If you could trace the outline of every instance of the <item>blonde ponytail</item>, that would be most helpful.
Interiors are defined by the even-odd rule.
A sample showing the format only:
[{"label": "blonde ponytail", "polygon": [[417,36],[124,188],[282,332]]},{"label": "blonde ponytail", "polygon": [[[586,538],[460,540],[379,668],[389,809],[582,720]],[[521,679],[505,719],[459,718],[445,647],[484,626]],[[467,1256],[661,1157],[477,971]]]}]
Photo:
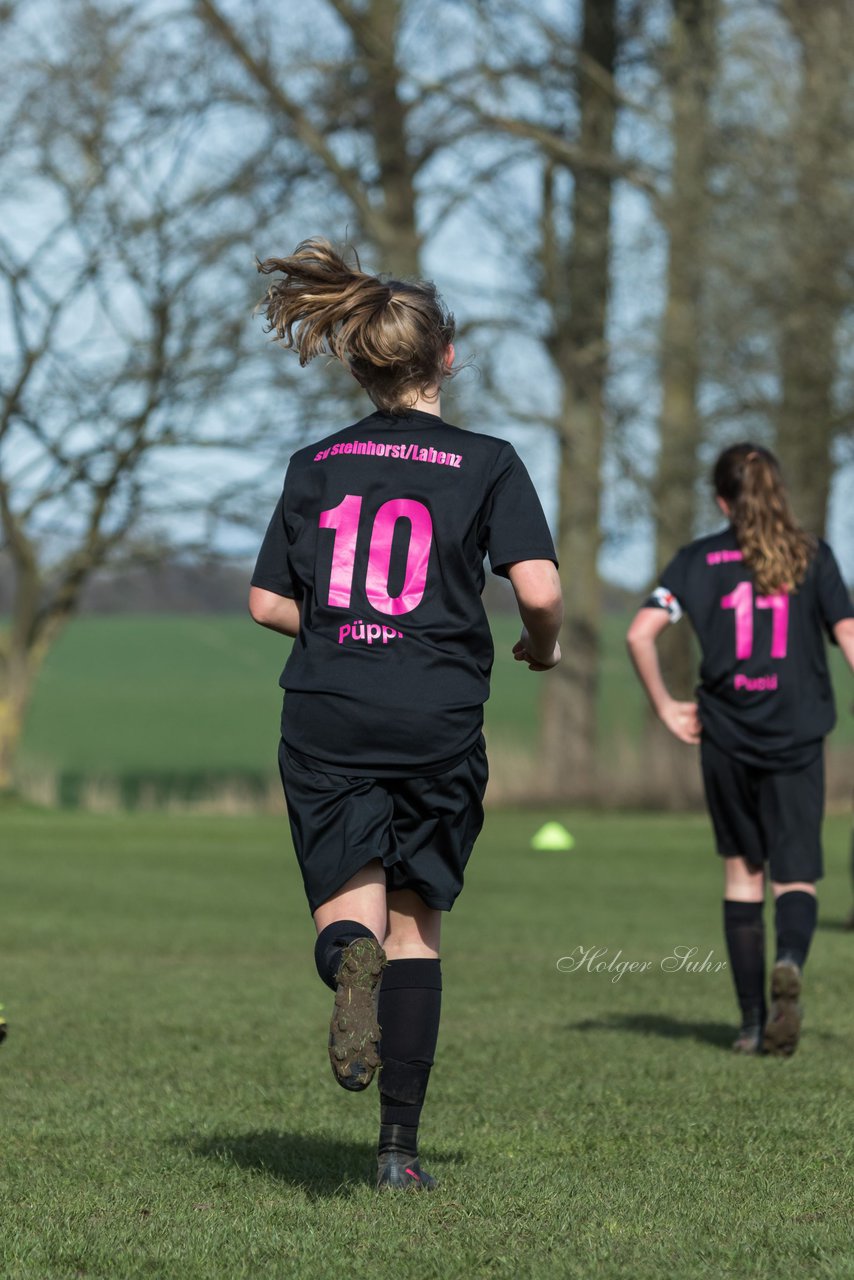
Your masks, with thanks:
[{"label": "blonde ponytail", "polygon": [[433,283],[424,281],[410,282],[382,278],[364,272],[354,250],[352,267],[326,240],[318,238],[303,241],[290,256],[258,262],[258,271],[265,274],[281,273],[282,278],[271,283],[261,306],[266,312],[267,328],[286,347],[297,351],[301,366],[325,352],[347,364],[378,408],[392,412],[404,410],[420,395],[438,389],[451,372],[446,363],[447,349],[454,336],[454,319],[442,302]]},{"label": "blonde ponytail", "polygon": [[799,526],[792,511],[778,461],[770,451],[747,442],[732,446],[720,455],[714,469],[715,492],[727,502],[739,547],[758,591],[766,595],[795,590],[803,580],[817,547],[817,540]]}]

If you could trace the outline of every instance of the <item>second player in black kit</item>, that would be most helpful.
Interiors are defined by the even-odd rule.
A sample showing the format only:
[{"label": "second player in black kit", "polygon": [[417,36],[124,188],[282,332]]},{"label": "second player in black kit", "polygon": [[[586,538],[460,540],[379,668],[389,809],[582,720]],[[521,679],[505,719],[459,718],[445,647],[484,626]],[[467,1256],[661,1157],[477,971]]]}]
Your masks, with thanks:
[{"label": "second player in black kit", "polygon": [[[854,609],[829,545],[800,531],[791,514],[776,458],[760,447],[742,443],[724,451],[714,469],[718,504],[731,521],[727,529],[684,546],[660,575],[659,584],[638,615],[629,634],[629,649],[654,708],[667,726],[685,742],[699,742],[705,794],[719,852],[725,860],[724,927],[743,1025],[733,1047],[739,1051],[791,1055],[799,1041],[801,976],[816,920],[815,882],[823,875],[821,837],[824,796],[823,746],[836,718],[825,640],[839,643],[854,667]],[[685,614],[699,639],[703,659],[695,703],[676,703],[667,694],[654,651],[655,638],[669,622],[677,622]],[[766,865],[775,896],[777,944],[769,1013],[765,997],[762,911]]]},{"label": "second player in black kit", "polygon": [[336,1080],[350,1091],[366,1088],[379,1065],[381,1113],[377,1179],[379,1189],[430,1190],[435,1184],[418,1161],[417,1132],[438,1034],[442,982],[439,955],[440,920],[461,891],[466,863],[482,825],[487,766],[482,727],[494,652],[482,598],[485,559],[513,585],[524,627],[513,655],[537,672],[556,665],[562,608],[553,544],[536,492],[521,461],[507,441],[450,426],[439,414],[439,389],[452,372],[454,326],[431,283],[380,279],[348,264],[325,240],[306,241],[287,259],[269,259],[260,269],[282,276],[267,292],[269,327],[306,362],[324,350],[343,361],[369,394],[376,411],[294,453],[251,580],[250,610],[257,622],[296,638],[280,680],[284,693],[279,760],[294,845],[317,930],[315,958],[319,974],[336,993],[329,1034],[329,1055]]}]

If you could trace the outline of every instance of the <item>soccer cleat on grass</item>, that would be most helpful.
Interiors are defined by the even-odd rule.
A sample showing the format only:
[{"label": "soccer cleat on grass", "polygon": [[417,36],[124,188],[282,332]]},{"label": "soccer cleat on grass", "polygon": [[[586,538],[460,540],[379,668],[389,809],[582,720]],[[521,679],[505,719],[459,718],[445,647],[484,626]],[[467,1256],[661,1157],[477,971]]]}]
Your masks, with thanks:
[{"label": "soccer cleat on grass", "polygon": [[391,1151],[378,1154],[377,1190],[397,1190],[430,1191],[436,1188],[436,1180],[421,1168],[418,1158],[402,1152]]},{"label": "soccer cleat on grass", "polygon": [[764,1030],[763,1045],[765,1052],[777,1056],[789,1057],[794,1053],[799,1039],[802,1017],[800,998],[802,979],[801,970],[794,961],[782,960],[776,963],[772,971],[771,982],[771,1011]]},{"label": "soccer cleat on grass", "polygon": [[343,949],[337,976],[337,987],[329,1035],[329,1056],[336,1079],[341,1086],[351,1091],[361,1091],[369,1085],[379,1064],[380,1029],[377,1020],[376,1001],[383,968],[387,961],[383,949],[374,938],[359,937]]},{"label": "soccer cleat on grass", "polygon": [[732,1045],[732,1049],[735,1053],[747,1055],[757,1054],[761,1052],[763,1036],[763,1026],[760,1022],[756,1024],[743,1024],[737,1036]]}]

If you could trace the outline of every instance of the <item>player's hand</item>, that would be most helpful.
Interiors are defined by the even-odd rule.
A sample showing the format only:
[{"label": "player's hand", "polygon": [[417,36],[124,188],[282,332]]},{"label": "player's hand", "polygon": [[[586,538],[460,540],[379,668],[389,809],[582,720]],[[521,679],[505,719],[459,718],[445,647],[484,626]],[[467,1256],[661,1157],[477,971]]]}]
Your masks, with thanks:
[{"label": "player's hand", "polygon": [[699,717],[697,704],[693,702],[681,702],[670,699],[659,712],[659,717],[668,730],[681,741],[690,745],[697,745],[701,739],[701,725]]},{"label": "player's hand", "polygon": [[530,639],[527,630],[523,629],[520,639],[513,647],[513,655],[515,660],[527,663],[530,670],[538,672],[549,670],[556,666],[561,659],[560,645],[556,642],[551,657],[544,661],[542,655],[536,656],[531,652]]}]

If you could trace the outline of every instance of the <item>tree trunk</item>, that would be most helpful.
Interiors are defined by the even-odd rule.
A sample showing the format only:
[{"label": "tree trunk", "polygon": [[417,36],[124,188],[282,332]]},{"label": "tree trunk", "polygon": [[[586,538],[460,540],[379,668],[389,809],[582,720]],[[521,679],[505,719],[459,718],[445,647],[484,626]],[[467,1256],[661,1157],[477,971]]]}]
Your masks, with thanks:
[{"label": "tree trunk", "polygon": [[[558,553],[567,611],[562,640],[563,660],[548,681],[542,706],[541,775],[544,786],[555,798],[592,799],[596,782],[597,707],[600,642],[601,591],[599,577],[601,464],[605,430],[604,389],[607,370],[607,328],[611,234],[612,177],[601,164],[594,169],[581,166],[575,171],[572,200],[572,235],[561,280],[552,286],[553,336],[550,348],[563,385],[559,433],[560,447]],[[611,156],[617,104],[607,85],[614,73],[617,49],[616,0],[584,0],[582,58],[579,76],[580,142],[582,153]],[[592,65],[607,73],[601,79],[588,71]]]},{"label": "tree trunk", "polygon": [[842,306],[817,306],[802,295],[784,319],[780,348],[782,368],[782,395],[777,424],[777,446],[797,519],[807,529],[821,536],[825,535],[833,470],[832,449],[835,434],[834,428],[833,385],[836,374],[835,344],[837,327],[842,315]]},{"label": "tree trunk", "polygon": [[380,185],[383,195],[383,219],[377,230],[377,248],[384,269],[405,277],[419,277],[421,244],[416,225],[415,186],[415,170],[407,140],[407,111],[398,91],[400,78],[397,62],[397,41],[401,18],[400,0],[371,0],[365,19],[366,34],[359,42],[364,59],[367,82],[366,90],[370,101],[370,117]]},{"label": "tree trunk", "polygon": [[[707,196],[708,137],[708,100],[714,72],[718,0],[673,0],[670,82],[673,158],[671,192],[666,208],[669,249],[665,305],[661,328],[661,410],[659,426],[660,451],[654,488],[655,544],[656,571],[661,571],[678,549],[694,537],[697,457],[702,435],[697,399],[700,372],[701,306],[704,236]],[[666,636],[661,652],[675,697],[689,698],[697,675],[688,627],[678,627]]]},{"label": "tree trunk", "polygon": [[[680,547],[693,539],[698,478],[697,459],[702,436],[698,399],[700,373],[701,301],[704,261],[709,135],[709,99],[715,64],[718,0],[672,0],[671,41],[668,62],[673,157],[670,192],[664,208],[669,247],[665,302],[660,331],[661,408],[659,422],[660,449],[653,491],[656,572],[660,572]],[[649,791],[658,801],[679,807],[696,796],[697,782],[694,757],[660,725],[651,709],[647,709],[643,735],[644,774]],[[660,661],[672,695],[681,700],[691,700],[697,677],[697,653],[689,625],[685,622],[662,633],[659,644]]]},{"label": "tree trunk", "polygon": [[0,796],[13,792],[15,788],[15,761],[24,726],[26,712],[35,682],[35,671],[22,652],[4,653],[4,668],[0,677]]},{"label": "tree trunk", "polygon": [[23,727],[23,715],[19,713],[10,697],[0,697],[0,796],[14,791],[14,763]]},{"label": "tree trunk", "polygon": [[784,289],[780,351],[782,393],[777,424],[777,444],[798,519],[810,530],[820,535],[826,531],[835,431],[834,385],[837,375],[836,336],[845,305],[842,275],[851,245],[850,217],[847,196],[850,138],[845,122],[850,80],[850,6],[840,0],[789,0],[786,12],[802,53],[802,77],[793,140],[795,160],[795,201],[786,219],[788,276]]}]

